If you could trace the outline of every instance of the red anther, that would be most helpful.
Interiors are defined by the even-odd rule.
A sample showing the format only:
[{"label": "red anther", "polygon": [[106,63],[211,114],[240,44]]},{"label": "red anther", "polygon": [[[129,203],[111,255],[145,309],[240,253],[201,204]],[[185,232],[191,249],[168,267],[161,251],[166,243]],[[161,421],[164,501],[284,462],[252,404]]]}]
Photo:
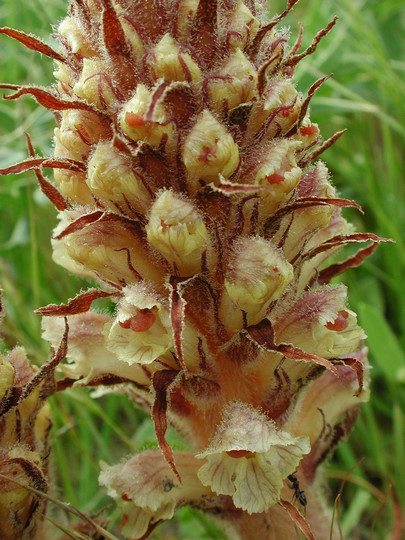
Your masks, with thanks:
[{"label": "red anther", "polygon": [[230,457],[235,458],[245,457],[249,455],[253,455],[251,454],[253,453],[247,450],[231,450],[226,452]]},{"label": "red anther", "polygon": [[269,183],[270,184],[274,185],[275,184],[281,184],[284,180],[284,176],[280,174],[276,173],[271,175],[266,178]]},{"label": "red anther", "polygon": [[217,148],[217,144],[214,145],[210,147],[206,146],[204,146],[198,158],[198,161],[207,162],[208,160],[211,156],[215,156]]},{"label": "red anther", "polygon": [[347,320],[349,315],[347,311],[341,310],[343,311],[339,311],[337,318],[332,322],[329,322],[325,325],[327,329],[335,331],[341,331],[346,329],[348,325],[348,320]]},{"label": "red anther", "polygon": [[125,122],[126,122],[128,126],[133,127],[142,126],[146,123],[145,122],[144,118],[140,115],[135,113],[126,113],[125,116]]},{"label": "red anther", "polygon": [[147,309],[141,309],[137,314],[130,318],[122,322],[119,322],[120,326],[125,329],[130,329],[136,332],[144,332],[150,329],[154,323],[156,319],[155,314],[151,310]]},{"label": "red anther", "polygon": [[312,124],[310,125],[301,127],[300,130],[301,135],[305,136],[309,135],[308,136],[318,133],[318,129],[316,125]]}]

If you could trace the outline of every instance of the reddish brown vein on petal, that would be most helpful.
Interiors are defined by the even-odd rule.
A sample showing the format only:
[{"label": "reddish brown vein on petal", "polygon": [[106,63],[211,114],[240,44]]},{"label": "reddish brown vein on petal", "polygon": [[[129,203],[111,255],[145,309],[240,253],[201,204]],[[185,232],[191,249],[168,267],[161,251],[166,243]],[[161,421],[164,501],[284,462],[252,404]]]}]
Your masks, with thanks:
[{"label": "reddish brown vein on petal", "polygon": [[97,299],[114,296],[115,293],[112,293],[95,289],[89,289],[88,291],[84,292],[69,300],[67,304],[55,305],[57,304],[51,304],[37,309],[33,312],[35,313],[48,316],[57,316],[72,315],[87,312],[90,308],[93,301]]},{"label": "reddish brown vein on petal", "polygon": [[285,509],[294,523],[303,533],[308,540],[317,540],[312,532],[310,527],[304,516],[302,516],[296,508],[289,502],[281,498],[278,503],[281,507]]},{"label": "reddish brown vein on petal", "polygon": [[160,447],[168,464],[179,480],[182,483],[180,476],[175,466],[173,452],[170,446],[166,441],[165,436],[167,429],[167,419],[168,399],[169,389],[173,384],[179,372],[176,370],[162,370],[154,373],[152,380],[152,384],[155,394],[155,399],[152,410],[152,416],[154,423],[157,439]]},{"label": "reddish brown vein on petal", "polygon": [[131,256],[129,248],[126,247],[119,249],[114,250],[118,252],[124,251],[126,252],[127,260],[127,264],[129,268],[136,278],[140,281],[142,281],[143,278],[142,277],[133,266],[131,260]]},{"label": "reddish brown vein on petal", "polygon": [[67,62],[66,58],[52,48],[46,44],[41,40],[30,34],[25,33],[8,27],[2,27],[0,30],[0,34],[4,34],[18,41],[23,44],[27,48],[41,53],[55,60],[65,63]]},{"label": "reddish brown vein on petal", "polygon": [[178,290],[178,285],[181,280],[171,275],[170,282],[172,289],[170,301],[171,311],[171,322],[173,330],[174,343],[176,351],[177,357],[184,372],[186,378],[188,378],[188,372],[187,367],[184,361],[182,350],[182,330],[183,324],[185,303]]},{"label": "reddish brown vein on petal", "polygon": [[29,158],[19,163],[4,169],[0,169],[0,175],[19,174],[34,169],[43,167],[48,168],[53,168],[66,169],[75,172],[82,172],[86,171],[86,166],[82,163],[74,160],[64,159],[66,160],[50,158]]},{"label": "reddish brown vein on petal", "polygon": [[330,370],[334,375],[339,376],[338,370],[336,368],[330,361],[316,355],[308,353],[301,349],[290,344],[276,344],[274,340],[274,331],[271,322],[267,319],[265,319],[256,325],[248,327],[247,331],[249,335],[258,345],[263,347],[267,350],[278,352],[290,359],[306,361],[312,361]]},{"label": "reddish brown vein on petal", "polygon": [[154,112],[159,100],[162,96],[163,95],[165,90],[168,86],[167,82],[163,81],[159,86],[157,86],[153,93],[150,105],[145,117],[146,121],[151,122],[153,122],[153,116]]},{"label": "reddish brown vein on petal", "polygon": [[298,360],[313,361],[318,364],[323,366],[330,370],[334,375],[339,376],[338,372],[331,362],[321,357],[306,352],[299,348],[289,344],[278,344],[274,350],[281,353],[286,357],[290,359]]},{"label": "reddish brown vein on petal", "polygon": [[320,284],[325,284],[329,283],[332,278],[343,273],[348,269],[357,267],[361,265],[365,259],[371,256],[373,252],[377,249],[380,241],[394,242],[390,239],[381,239],[374,242],[369,246],[365,248],[361,249],[353,256],[339,263],[333,264],[326,268],[320,271],[317,278],[317,282]]},{"label": "reddish brown vein on petal", "polygon": [[301,168],[305,168],[309,163],[313,161],[317,158],[325,151],[337,141],[348,129],[344,129],[337,132],[322,144],[316,148],[313,152],[298,162],[298,166]]},{"label": "reddish brown vein on petal", "polygon": [[[66,210],[71,208],[71,206],[65,199],[55,186],[54,186],[45,178],[40,169],[33,169],[37,177],[41,190],[49,200],[53,203],[56,208],[60,211]],[[29,134],[25,133],[27,139],[27,143],[30,156],[33,158],[35,157],[35,152]]]},{"label": "reddish brown vein on petal", "polygon": [[5,394],[0,402],[0,418],[8,412],[12,408],[16,406],[19,401],[21,395],[23,391],[23,387],[13,386],[9,391],[9,392]]},{"label": "reddish brown vein on petal", "polygon": [[294,66],[305,57],[315,52],[319,43],[322,39],[324,37],[329,33],[338,20],[338,16],[335,16],[332,21],[328,23],[326,27],[317,33],[313,40],[306,50],[299,54],[294,55],[287,59],[285,65],[289,67]]},{"label": "reddish brown vein on petal", "polygon": [[243,230],[245,224],[245,220],[243,212],[246,203],[259,197],[255,194],[251,194],[243,198],[235,205],[234,210],[234,224],[233,228],[228,236],[228,241],[230,245],[234,240],[240,236]]},{"label": "reddish brown vein on petal", "polygon": [[3,98],[7,100],[14,100],[24,95],[32,95],[40,105],[50,110],[59,110],[76,109],[85,110],[100,114],[100,113],[95,107],[84,101],[80,100],[65,100],[60,98],[45,88],[33,86],[25,86],[5,83],[1,83],[0,88],[7,89],[16,90],[15,93],[7,96],[3,94]]},{"label": "reddish brown vein on petal", "polygon": [[70,234],[81,230],[88,225],[100,220],[100,218],[104,215],[104,211],[98,211],[82,216],[69,225],[58,235],[53,238],[58,240]]},{"label": "reddish brown vein on petal", "polygon": [[310,101],[313,96],[316,92],[322,85],[324,82],[333,76],[333,73],[319,79],[310,87],[308,91],[308,95],[304,101],[301,106],[299,115],[296,123],[288,132],[285,136],[288,137],[295,134],[298,130],[307,112]]},{"label": "reddish brown vein on petal", "polygon": [[130,50],[125,37],[125,34],[117,13],[113,6],[111,0],[101,0],[104,7],[103,12],[103,31],[104,43],[107,51],[110,56],[122,55],[126,56],[130,56]]}]

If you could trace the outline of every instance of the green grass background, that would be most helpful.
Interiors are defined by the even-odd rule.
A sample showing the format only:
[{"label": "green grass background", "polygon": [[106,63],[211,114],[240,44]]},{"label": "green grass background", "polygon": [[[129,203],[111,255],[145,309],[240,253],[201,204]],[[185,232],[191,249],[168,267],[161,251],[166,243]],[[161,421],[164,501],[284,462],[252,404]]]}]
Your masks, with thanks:
[{"label": "green grass background", "polygon": [[[301,63],[297,71],[298,88],[305,93],[314,80],[331,72],[335,74],[317,93],[311,104],[311,119],[318,123],[325,138],[346,126],[349,130],[323,157],[329,166],[336,186],[343,197],[356,199],[366,211],[364,217],[349,210],[346,214],[361,231],[369,231],[395,239],[396,243],[383,245],[361,268],[347,272],[342,280],[349,286],[350,307],[358,313],[360,324],[366,329],[372,367],[372,397],[363,409],[350,440],[339,447],[329,467],[333,497],[337,496],[342,476],[364,456],[344,490],[341,515],[341,525],[344,540],[394,539],[395,509],[405,508],[405,352],[405,184],[403,180],[405,125],[405,13],[402,0],[302,0],[285,21],[295,38],[300,20],[305,25],[304,46],[308,45],[313,35],[337,13],[339,22],[314,55]],[[65,301],[87,284],[76,277],[71,276],[51,262],[50,233],[56,222],[54,210],[39,190],[33,173],[0,179],[0,282],[4,290],[6,318],[2,331],[4,348],[23,343],[32,361],[42,363],[47,357],[47,347],[40,339],[40,320],[32,311],[39,306]],[[110,501],[97,486],[98,459],[112,463],[135,449],[155,444],[153,430],[149,419],[131,406],[125,396],[108,396],[94,401],[84,392],[67,392],[52,399],[55,427],[51,438],[54,446],[53,477],[57,483],[56,496],[91,514]],[[0,168],[14,163],[27,156],[24,133],[28,131],[39,154],[48,155],[52,152],[53,116],[28,98],[13,102],[0,102]],[[0,0],[0,23],[36,34],[51,43],[51,28],[65,15],[66,0]],[[0,35],[0,78],[2,82],[48,84],[52,83],[52,62]],[[176,523],[159,528],[154,538],[187,538],[191,540],[221,538],[203,515],[194,510],[181,509]],[[284,1],[273,0],[270,13],[280,13],[284,8]],[[112,529],[118,516],[111,507]]]}]

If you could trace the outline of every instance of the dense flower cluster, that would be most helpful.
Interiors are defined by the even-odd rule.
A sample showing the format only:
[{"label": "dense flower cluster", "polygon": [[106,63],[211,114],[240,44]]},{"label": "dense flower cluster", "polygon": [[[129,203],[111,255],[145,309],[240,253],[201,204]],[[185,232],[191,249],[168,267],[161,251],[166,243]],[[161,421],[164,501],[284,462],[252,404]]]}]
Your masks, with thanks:
[{"label": "dense flower cluster", "polygon": [[[120,466],[103,465],[100,481],[123,508],[122,531],[132,538],[144,538],[161,520],[171,518],[179,505],[190,504],[214,513],[229,528],[232,539],[294,539],[297,526],[310,538],[329,539],[330,520],[319,466],[352,428],[359,406],[368,398],[368,366],[362,341],[365,336],[347,302],[345,285],[331,285],[331,279],[369,256],[381,239],[371,234],[357,234],[341,215],[341,207],[358,205],[337,196],[324,163],[316,158],[340,136],[341,131],[325,142],[309,115],[309,100],[326,78],[315,82],[306,96],[297,91],[293,79],[296,63],[314,51],[335,20],[316,36],[308,49],[300,53],[301,37],[290,47],[286,28],[277,26],[298,0],[290,0],[284,13],[268,21],[262,5],[255,0],[70,0],[70,15],[59,25],[60,52],[31,36],[5,27],[0,31],[56,60],[56,84],[52,89],[32,86],[0,85],[15,91],[7,100],[28,94],[57,115],[54,157],[37,157],[30,145],[30,159],[0,172],[4,174],[34,170],[43,190],[60,212],[60,223],[53,236],[54,259],[70,271],[96,280],[101,287],[82,293],[65,305],[44,307],[44,337],[57,347],[66,328],[61,315],[69,317],[68,362],[61,366],[66,376],[57,383],[58,390],[74,385],[113,385],[129,394],[137,405],[151,409],[161,451],[142,452]],[[169,421],[189,440],[190,452],[173,452],[164,436]],[[347,259],[329,265],[326,261],[347,243],[373,242]],[[113,317],[90,310],[92,301],[107,296],[117,304]],[[303,497],[292,504],[291,474],[305,494],[306,516],[301,515]],[[42,168],[53,167],[56,187],[42,175]]]}]

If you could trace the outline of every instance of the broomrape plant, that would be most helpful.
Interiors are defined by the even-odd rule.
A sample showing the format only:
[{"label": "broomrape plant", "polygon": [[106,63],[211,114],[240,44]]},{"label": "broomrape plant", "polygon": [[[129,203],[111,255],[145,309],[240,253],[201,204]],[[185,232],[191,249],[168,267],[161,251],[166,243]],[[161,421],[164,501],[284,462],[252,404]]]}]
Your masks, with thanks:
[{"label": "broomrape plant", "polygon": [[[296,43],[288,45],[288,29],[278,26],[298,0],[289,0],[284,13],[269,20],[260,1],[251,0],[69,0],[69,14],[58,27],[58,51],[33,36],[5,27],[0,32],[55,60],[55,84],[52,88],[2,84],[10,101],[28,94],[56,115],[53,157],[37,156],[28,136],[29,159],[0,171],[2,175],[34,170],[43,192],[59,210],[59,223],[52,237],[54,260],[71,272],[91,278],[99,284],[63,304],[43,307],[43,336],[57,352],[35,374],[20,348],[11,352],[1,362],[1,471],[0,526],[2,539],[43,537],[44,502],[6,478],[9,474],[42,491],[47,491],[49,414],[45,398],[69,387],[104,387],[127,393],[135,405],[151,411],[160,451],[146,450],[115,466],[101,465],[100,482],[122,508],[121,533],[132,538],[146,538],[160,521],[171,518],[178,507],[188,504],[211,513],[232,539],[294,539],[299,529],[309,539],[335,538],[321,465],[352,428],[361,404],[368,399],[369,369],[363,342],[365,335],[347,304],[346,286],[332,283],[334,277],[359,264],[372,253],[382,239],[370,233],[359,233],[341,216],[342,207],[359,207],[355,202],[339,198],[319,157],[343,132],[325,141],[309,115],[309,101],[328,76],[313,83],[306,97],[296,90],[293,78],[296,64],[314,51],[335,24],[336,18],[317,34],[307,50],[301,51],[302,28]],[[165,440],[169,422],[184,435],[192,451],[174,451]],[[114,317],[90,310],[93,300],[109,297],[116,305]],[[342,261],[334,257],[344,245],[368,241],[372,243]],[[56,186],[43,175],[43,168],[53,168]]]}]

